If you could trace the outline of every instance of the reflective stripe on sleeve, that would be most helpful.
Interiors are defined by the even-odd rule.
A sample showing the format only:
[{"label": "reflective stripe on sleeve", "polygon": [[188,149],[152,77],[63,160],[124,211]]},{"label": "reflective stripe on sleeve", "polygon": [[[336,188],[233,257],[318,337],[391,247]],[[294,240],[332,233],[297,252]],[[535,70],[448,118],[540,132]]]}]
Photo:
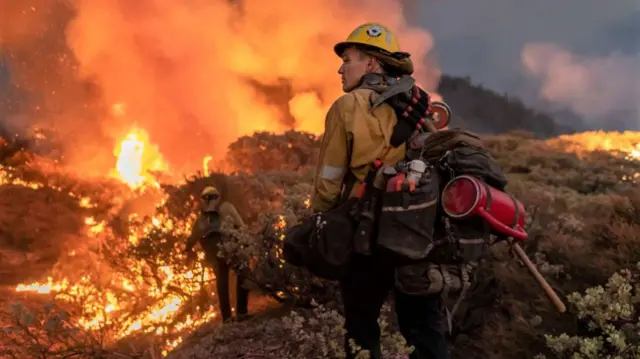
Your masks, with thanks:
[{"label": "reflective stripe on sleeve", "polygon": [[323,179],[330,180],[334,181],[340,178],[345,171],[345,168],[326,165],[324,166],[323,166],[321,170],[320,177]]}]

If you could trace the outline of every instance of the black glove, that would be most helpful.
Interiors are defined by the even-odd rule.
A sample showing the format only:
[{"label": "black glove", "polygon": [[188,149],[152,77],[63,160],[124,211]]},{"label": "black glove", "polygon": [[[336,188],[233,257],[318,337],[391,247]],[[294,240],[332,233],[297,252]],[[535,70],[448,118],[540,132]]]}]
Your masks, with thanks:
[{"label": "black glove", "polygon": [[416,129],[422,128],[423,124],[426,119],[427,115],[430,111],[431,100],[429,95],[422,89],[414,85],[411,90],[404,93],[399,94],[388,99],[386,102],[392,106],[397,116],[398,121],[394,128],[390,141],[392,147],[397,147],[403,144],[409,139]]}]

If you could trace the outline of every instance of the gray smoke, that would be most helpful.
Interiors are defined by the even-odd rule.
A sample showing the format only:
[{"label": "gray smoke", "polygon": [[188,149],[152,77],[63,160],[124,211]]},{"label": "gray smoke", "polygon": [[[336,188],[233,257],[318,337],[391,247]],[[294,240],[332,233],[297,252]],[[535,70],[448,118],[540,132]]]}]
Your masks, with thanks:
[{"label": "gray smoke", "polygon": [[611,127],[604,122],[614,121],[616,126],[621,124],[630,129],[640,129],[640,54],[629,56],[619,53],[604,57],[590,57],[576,55],[556,45],[555,44],[527,44],[522,53],[522,61],[527,70],[533,75],[542,79],[541,90],[541,95],[544,99],[565,104],[575,112],[588,120],[588,124],[592,127]]},{"label": "gray smoke", "polygon": [[[412,2],[411,21],[429,28],[435,40],[434,54],[443,73],[460,76],[470,76],[474,82],[501,92],[520,96],[526,104],[555,112],[564,109],[578,113],[591,128],[638,128],[638,88],[632,85],[639,82],[638,55],[640,51],[640,3],[636,0],[623,0],[607,2],[596,0],[533,1],[523,0],[491,0],[477,1],[455,0],[438,1]],[[592,86],[597,82],[598,88],[576,88],[575,83],[561,91],[565,80],[558,77],[560,63],[565,71],[581,71],[589,73],[584,81]],[[553,56],[553,68],[542,59],[546,55]],[[593,99],[596,92],[599,105],[593,106],[587,98]],[[566,122],[566,116],[559,121]]]}]

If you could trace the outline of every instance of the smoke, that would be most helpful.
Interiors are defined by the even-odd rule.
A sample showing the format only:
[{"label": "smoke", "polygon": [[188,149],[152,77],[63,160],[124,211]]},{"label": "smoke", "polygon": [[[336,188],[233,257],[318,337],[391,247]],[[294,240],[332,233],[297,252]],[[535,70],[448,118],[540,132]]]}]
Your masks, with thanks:
[{"label": "smoke", "polygon": [[526,44],[522,52],[521,59],[528,72],[542,79],[541,96],[546,99],[567,106],[575,112],[583,116],[593,126],[602,126],[603,118],[608,124],[621,125],[629,129],[640,129],[640,53],[633,57],[615,53],[607,57],[582,57],[571,53],[556,45],[543,43]]},{"label": "smoke", "polygon": [[418,81],[429,90],[435,90],[440,73],[427,56],[433,45],[432,36],[425,30],[406,25],[400,0],[379,0],[374,2],[361,0],[313,0],[296,4],[286,0],[261,1],[255,0],[236,1],[210,0],[166,1],[154,0],[121,1],[111,0],[30,0],[24,1],[0,0],[3,10],[0,20],[13,19],[0,34],[0,45],[21,58],[11,60],[11,72],[17,72],[22,86],[35,93],[40,110],[49,109],[48,116],[31,116],[30,121],[48,121],[64,132],[75,135],[76,140],[66,151],[76,165],[106,168],[116,143],[133,125],[145,129],[173,168],[199,169],[204,155],[223,156],[227,145],[239,136],[263,130],[280,131],[292,128],[321,134],[326,110],[341,93],[337,70],[341,62],[333,52],[333,44],[343,40],[360,22],[381,21],[398,33],[403,49],[410,52],[416,64]]},{"label": "smoke", "polygon": [[98,87],[88,79],[79,78],[77,71],[78,64],[67,44],[65,34],[67,24],[75,16],[74,9],[65,2],[57,0],[26,0],[22,1],[0,0],[0,50],[3,54],[3,63],[4,71],[8,70],[10,83],[2,98],[3,105],[1,109],[5,116],[3,126],[20,135],[26,133],[35,127],[53,130],[62,135],[63,147],[59,149],[64,152],[67,162],[77,164],[79,171],[95,170],[100,172],[113,165],[114,161],[112,152],[113,140],[105,136],[100,129],[100,120],[104,120],[105,109],[99,100],[100,93]]}]

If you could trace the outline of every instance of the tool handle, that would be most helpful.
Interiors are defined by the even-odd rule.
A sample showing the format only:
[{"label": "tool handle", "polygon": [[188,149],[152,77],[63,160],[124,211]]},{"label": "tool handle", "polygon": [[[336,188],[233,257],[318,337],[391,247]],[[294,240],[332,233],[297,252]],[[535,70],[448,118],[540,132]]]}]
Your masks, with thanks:
[{"label": "tool handle", "polygon": [[546,294],[556,307],[557,311],[563,314],[566,310],[566,307],[562,301],[558,296],[553,289],[540,273],[521,247],[516,243],[512,243],[514,249],[519,258],[524,262],[530,272],[534,277],[545,292]]}]

